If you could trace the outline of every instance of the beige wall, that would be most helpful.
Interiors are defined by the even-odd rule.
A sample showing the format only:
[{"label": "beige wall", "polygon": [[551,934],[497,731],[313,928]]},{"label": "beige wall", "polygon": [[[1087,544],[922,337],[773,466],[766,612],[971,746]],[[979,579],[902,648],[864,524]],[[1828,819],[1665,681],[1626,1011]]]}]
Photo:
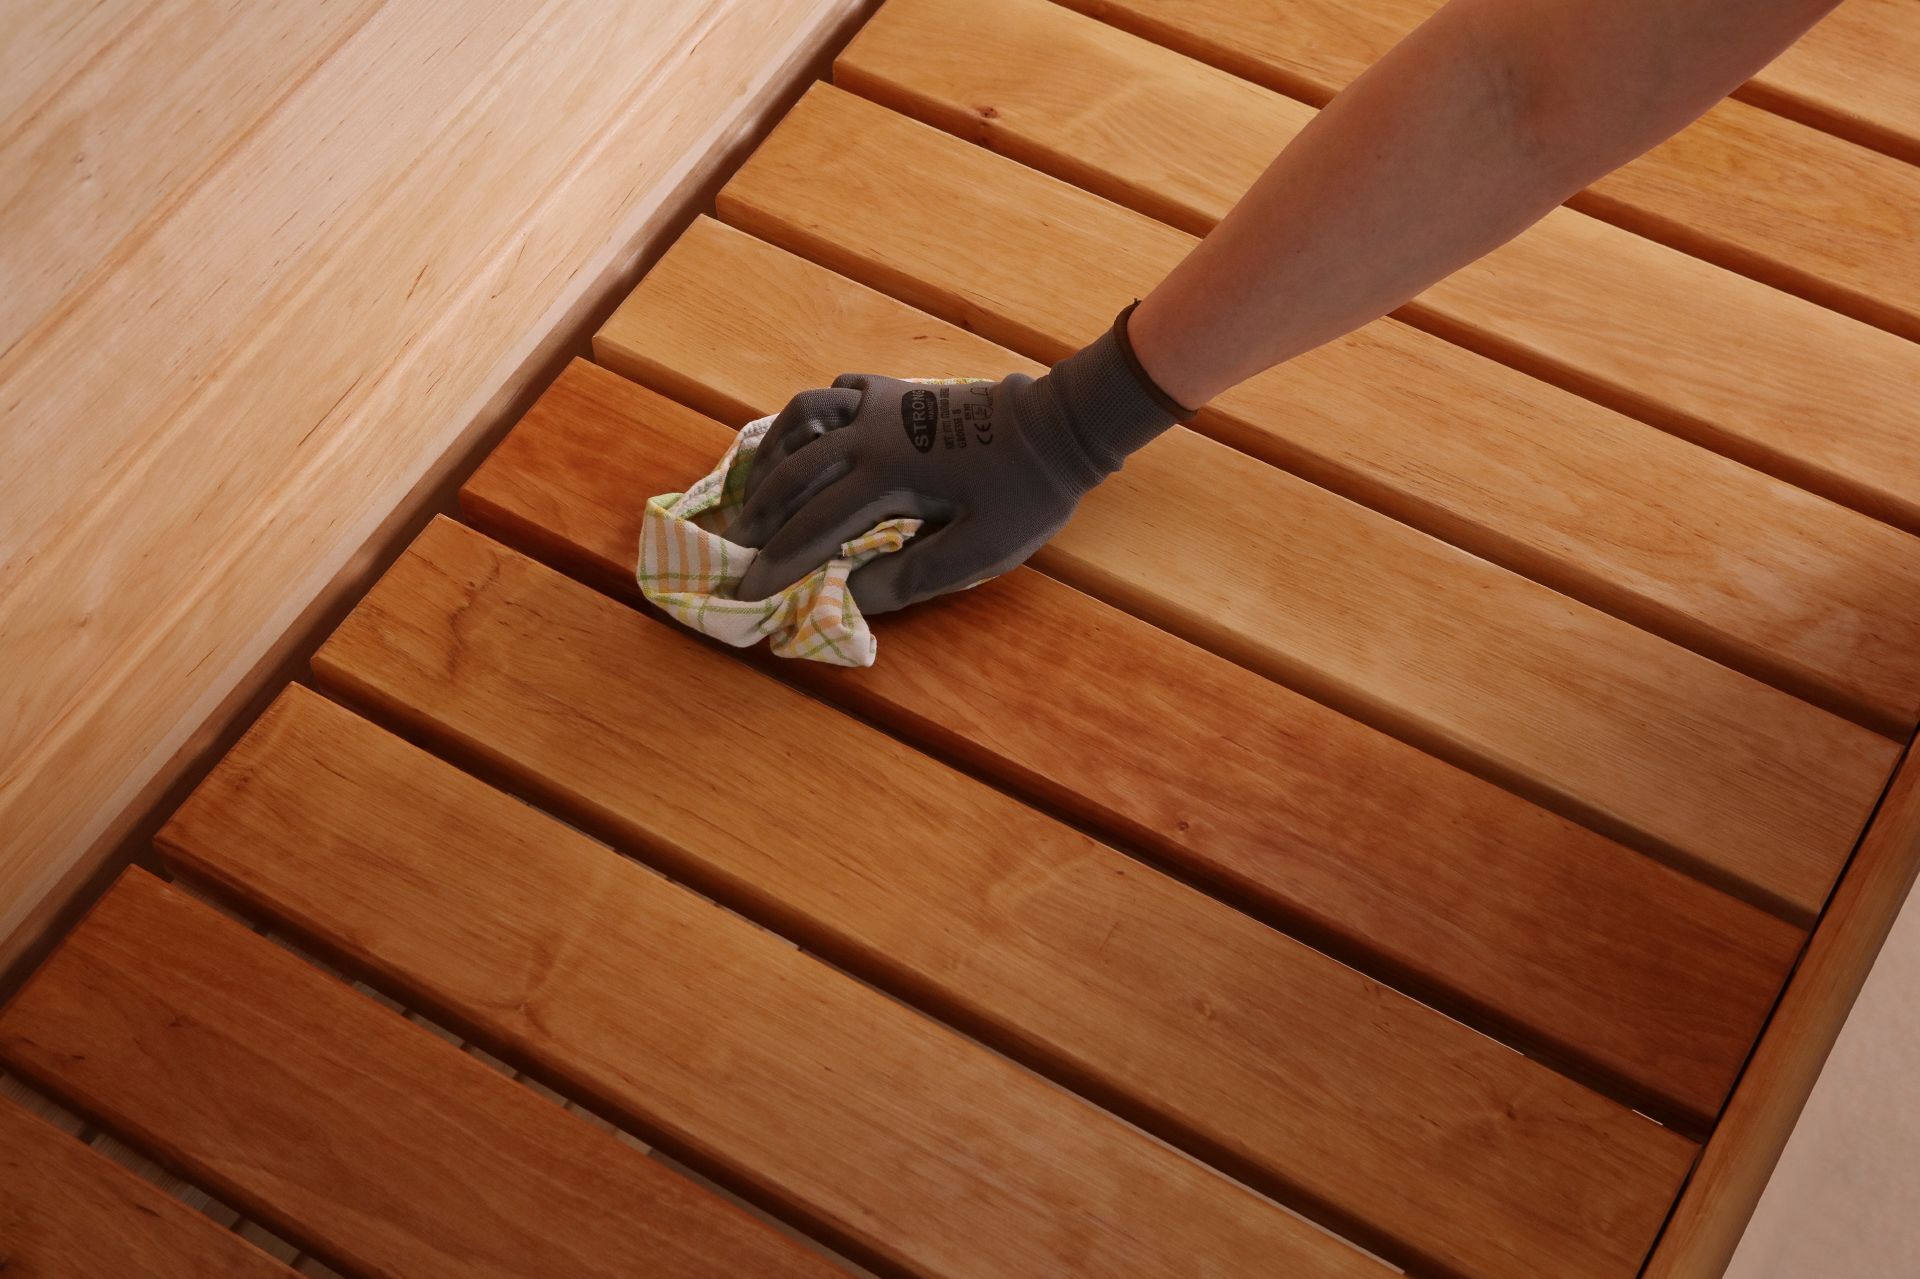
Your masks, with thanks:
[{"label": "beige wall", "polygon": [[584,325],[674,206],[863,3],[859,0],[385,0],[114,0],[56,5],[0,0],[0,510],[0,964],[18,954],[47,911],[130,828],[132,814],[271,670],[291,628],[348,585],[378,539],[552,358],[557,332]]}]

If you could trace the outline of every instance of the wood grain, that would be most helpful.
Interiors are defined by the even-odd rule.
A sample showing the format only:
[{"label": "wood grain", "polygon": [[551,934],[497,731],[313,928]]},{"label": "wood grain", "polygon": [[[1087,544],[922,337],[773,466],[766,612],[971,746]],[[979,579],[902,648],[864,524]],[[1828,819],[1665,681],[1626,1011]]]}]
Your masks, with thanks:
[{"label": "wood grain", "polygon": [[[1187,430],[1175,430],[1133,457],[1034,561],[1042,571],[1418,745],[1798,919],[1817,910],[1898,751],[1891,742]],[[1033,362],[734,230],[702,220],[661,260],[595,339],[600,361],[730,423],[777,410],[793,393],[851,368],[927,376],[1040,371]],[[1217,523],[1176,512],[1258,512]]]},{"label": "wood grain", "polygon": [[[875,621],[884,656],[875,667],[851,673],[809,663],[778,663],[775,672],[1175,865],[1260,915],[1452,1014],[1625,1091],[1642,1108],[1706,1124],[1717,1111],[1804,939],[1800,931],[1034,571],[1022,569],[992,586]],[[720,423],[598,367],[578,360],[541,398],[461,491],[468,520],[600,588],[637,603],[634,566],[643,494],[678,490],[707,469],[732,437]],[[1127,671],[1128,698],[1105,695],[1112,671]]]},{"label": "wood grain", "polygon": [[1359,1254],[1005,1061],[533,809],[300,688],[290,688],[164,830],[162,854],[357,965],[376,970],[396,991],[679,1157],[800,1222],[887,1274],[1015,1279],[1050,1274],[1260,1276],[1279,1268],[1318,1279],[1359,1279],[1384,1273]]},{"label": "wood grain", "polygon": [[[78,66],[40,110],[0,123],[0,168],[11,180],[0,196],[0,279],[0,353],[14,346],[90,276],[109,274],[137,249],[144,229],[164,217],[249,130],[371,16],[378,0],[313,4],[252,3],[247,0],[159,0]],[[0,28],[9,42],[19,37],[0,14]]]},{"label": "wood grain", "polygon": [[[1392,320],[1384,320],[1252,378],[1219,397],[1192,424],[1203,432],[1736,668],[1904,738],[1920,716],[1920,540]],[[1040,360],[1059,359],[1100,333],[1124,303],[1149,291],[1197,243],[1193,238],[824,84],[813,88],[719,195],[724,219]]]},{"label": "wood grain", "polygon": [[1693,1153],[1691,1143],[982,784],[454,523],[433,524],[314,658],[321,681],[464,757],[808,947],[937,1012],[1170,1139],[1284,1197],[1386,1255],[1479,1275],[1630,1273]]},{"label": "wood grain", "polygon": [[572,1118],[217,912],[136,867],[123,875],[0,1016],[0,1055],[198,1177],[334,1266],[360,1273],[428,1276],[629,1275],[640,1260],[650,1274],[721,1278],[745,1274],[823,1278],[838,1271],[721,1200]]},{"label": "wood grain", "polygon": [[[1395,316],[1904,529],[1920,533],[1920,418],[1908,389],[1920,381],[1920,345],[1566,208],[1504,247],[1451,275]],[[1197,235],[1211,228],[1314,112],[1299,102],[1044,0],[890,0],[835,61],[835,80],[841,85]],[[1000,51],[989,60],[939,33],[953,29],[962,11]],[[1205,148],[1191,145],[1196,128],[1210,139]]]},{"label": "wood grain", "polygon": [[[1920,340],[1920,169],[1743,102],[1725,100],[1673,139],[1602,179],[1569,201],[1569,205],[1906,337]],[[1247,5],[1238,0],[1064,0],[1068,5],[1299,99],[1319,106],[1440,5],[1440,0],[1310,0],[1282,5]]]},{"label": "wood grain", "polygon": [[1736,93],[1738,97],[1915,164],[1920,164],[1920,83],[1913,74],[1920,61],[1920,18],[1909,0],[1847,0]]},{"label": "wood grain", "polygon": [[[82,883],[132,824],[127,807],[160,791],[210,714],[246,704],[314,599],[362,571],[357,559],[404,503],[422,504],[450,449],[475,439],[582,324],[658,228],[654,221],[757,115],[859,0],[792,0],[609,7],[536,0],[486,0],[449,12],[388,4],[282,97],[156,216],[141,221],[111,270],[94,272],[0,361],[0,669],[32,673],[7,683],[0,729],[0,964],[14,957],[46,916],[48,894]],[[79,64],[117,29],[112,6],[55,6],[23,25],[45,47],[22,57]],[[112,102],[165,117],[172,86],[148,96],[104,89]],[[64,70],[27,92],[27,110],[60,111]],[[148,123],[99,117],[89,127],[147,137]],[[173,161],[148,156],[139,171],[155,174]],[[131,193],[97,193],[103,210]],[[179,144],[205,136],[182,124]]]},{"label": "wood grain", "polygon": [[1875,960],[1920,872],[1920,751],[1910,750],[1821,922],[1718,1127],[1703,1152],[1645,1273],[1647,1279],[1713,1279],[1724,1271]]},{"label": "wood grain", "polygon": [[293,1273],[240,1239],[12,1102],[0,1098],[0,1273],[27,1279],[93,1279],[137,1275],[149,1279],[285,1279]]}]

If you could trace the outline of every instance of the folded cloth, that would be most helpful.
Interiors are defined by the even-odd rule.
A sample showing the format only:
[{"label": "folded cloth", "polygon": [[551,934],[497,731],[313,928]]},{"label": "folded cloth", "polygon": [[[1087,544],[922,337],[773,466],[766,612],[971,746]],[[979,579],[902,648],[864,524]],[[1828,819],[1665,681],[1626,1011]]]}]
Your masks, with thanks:
[{"label": "folded cloth", "polygon": [[748,602],[732,594],[758,553],[721,536],[740,508],[751,460],[775,418],[770,414],[743,427],[714,470],[681,493],[662,494],[647,501],[642,524],[637,581],[645,597],[684,625],[736,647],[746,647],[767,636],[775,655],[856,667],[871,666],[878,647],[846,584],[851,573],[877,556],[898,550],[921,528],[922,520],[907,518],[885,520],[842,546],[836,557],[770,598]]}]

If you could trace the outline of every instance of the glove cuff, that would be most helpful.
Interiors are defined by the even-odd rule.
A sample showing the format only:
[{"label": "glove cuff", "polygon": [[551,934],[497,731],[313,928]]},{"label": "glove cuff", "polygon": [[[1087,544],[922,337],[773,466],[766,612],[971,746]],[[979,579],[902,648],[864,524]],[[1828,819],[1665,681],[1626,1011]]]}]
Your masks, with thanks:
[{"label": "glove cuff", "polygon": [[1138,360],[1127,337],[1126,322],[1138,299],[1120,312],[1111,328],[1088,346],[1058,362],[1047,374],[1019,390],[1021,419],[1031,427],[1045,425],[1033,435],[1033,444],[1042,457],[1081,493],[1119,469],[1125,458],[1177,423],[1190,419],[1197,412],[1178,404],[1151,380]]}]

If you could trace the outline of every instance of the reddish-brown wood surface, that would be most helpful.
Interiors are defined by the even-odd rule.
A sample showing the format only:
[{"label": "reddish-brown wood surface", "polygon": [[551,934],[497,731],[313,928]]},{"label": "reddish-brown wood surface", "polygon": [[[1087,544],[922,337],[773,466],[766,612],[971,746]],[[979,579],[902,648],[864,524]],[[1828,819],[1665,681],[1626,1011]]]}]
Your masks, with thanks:
[{"label": "reddish-brown wood surface", "polygon": [[[1650,1107],[1710,1120],[1749,1049],[1803,938],[1798,930],[1036,572],[1023,569],[990,586],[877,621],[883,657],[867,671],[780,662],[774,670],[1186,869],[1235,900],[1486,1028],[1615,1080]],[[732,437],[717,421],[581,360],[568,368],[461,491],[462,512],[478,525],[601,588],[637,600],[633,571],[642,510],[633,495],[677,490],[706,470]],[[1113,671],[1127,671],[1128,698],[1107,695]]]},{"label": "reddish-brown wood surface", "polygon": [[[1666,143],[1608,175],[1569,202],[1572,206],[1906,336],[1920,339],[1920,168],[1740,101],[1724,101]],[[1066,4],[1309,103],[1322,104],[1440,5],[1440,0],[1294,0],[1278,5],[1249,5],[1240,0],[1065,0]]]},{"label": "reddish-brown wood surface", "polygon": [[[1920,540],[1389,318],[1253,378],[1222,395],[1194,421],[1194,428],[1753,675],[1904,736],[1920,713]],[[1059,359],[1099,332],[1122,304],[1149,291],[1193,246],[1195,239],[840,90],[816,86],[720,193],[719,210],[727,220],[1040,360]],[[919,173],[907,196],[893,194],[900,171]]]},{"label": "reddish-brown wood surface", "polygon": [[165,857],[350,962],[377,972],[397,993],[648,1138],[892,1273],[969,1279],[1176,1274],[1254,1278],[1280,1270],[1320,1279],[1379,1279],[1381,1268],[1336,1241],[1015,1066],[556,821],[307,691],[290,688],[178,813],[159,839]]},{"label": "reddish-brown wood surface", "polygon": [[[1920,345],[1573,210],[1562,208],[1511,243],[1448,277],[1396,314],[1401,318],[1826,496],[1920,533],[1920,451],[1912,447],[1917,414],[1910,388],[1920,381]],[[836,83],[1195,234],[1207,232],[1314,113],[1307,105],[1046,0],[889,0],[835,61]],[[980,59],[967,44],[940,37],[964,21],[994,43],[996,57]]]},{"label": "reddish-brown wood surface", "polygon": [[358,1273],[431,1277],[616,1276],[635,1272],[703,1279],[756,1275],[825,1278],[839,1271],[721,1200],[559,1109],[200,902],[136,868],[123,875],[0,1016],[0,1058],[96,1115],[328,1262]]},{"label": "reddish-brown wood surface", "polygon": [[1567,1276],[1631,1271],[1692,1156],[1691,1143],[969,777],[453,522],[433,524],[315,656],[321,681],[483,767],[810,947],[963,1025],[1175,1140],[1399,1255],[1485,1276],[1526,1274],[1545,1256]]},{"label": "reddish-brown wood surface", "polygon": [[[1898,754],[1895,743],[1200,435],[1176,428],[1128,460],[1034,561],[1043,571],[1393,733],[1802,920],[1812,917]],[[776,410],[793,394],[851,369],[926,376],[1039,371],[1039,364],[721,224],[700,221],[656,265],[595,338],[601,361],[729,422]]]},{"label": "reddish-brown wood surface", "polygon": [[0,1099],[0,1273],[11,1279],[227,1279],[292,1279],[293,1272],[238,1237],[11,1101]]}]

